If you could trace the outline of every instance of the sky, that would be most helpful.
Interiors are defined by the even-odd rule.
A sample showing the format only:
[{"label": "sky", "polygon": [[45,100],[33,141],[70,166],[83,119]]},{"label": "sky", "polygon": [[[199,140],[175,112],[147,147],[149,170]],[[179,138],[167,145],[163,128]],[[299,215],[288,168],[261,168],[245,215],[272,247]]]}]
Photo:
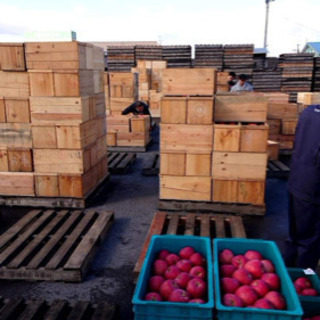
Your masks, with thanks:
[{"label": "sky", "polygon": [[[75,31],[77,35],[77,40],[86,42],[95,41],[156,41],[161,45],[230,44],[253,44],[255,48],[262,48],[264,44],[266,5],[265,0],[144,0],[41,0],[0,0],[0,42],[20,42],[31,41],[27,36],[30,32],[44,32],[48,34],[59,31]],[[302,50],[306,42],[320,42],[320,25],[319,21],[320,5],[320,0],[270,0],[269,9],[269,23],[267,41],[268,56],[278,56],[283,53],[292,53]]]}]

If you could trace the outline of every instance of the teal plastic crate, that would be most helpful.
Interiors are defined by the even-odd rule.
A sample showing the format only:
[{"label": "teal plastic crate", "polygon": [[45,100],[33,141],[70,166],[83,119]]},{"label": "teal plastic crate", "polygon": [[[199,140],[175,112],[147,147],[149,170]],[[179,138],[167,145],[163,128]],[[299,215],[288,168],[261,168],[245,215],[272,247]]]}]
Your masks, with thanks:
[{"label": "teal plastic crate", "polygon": [[320,306],[319,301],[314,301],[308,300],[310,301],[304,300],[302,300],[301,303],[303,310],[303,318],[307,317],[311,317],[320,315]]},{"label": "teal plastic crate", "polygon": [[[230,239],[216,239],[213,241],[214,253],[214,273],[215,295],[215,301],[217,313],[217,318],[221,320],[300,320],[303,313],[301,305],[282,258],[277,245],[272,241],[267,241],[255,239],[248,239],[232,238]],[[219,263],[218,258],[219,254],[222,250],[227,248],[232,250],[236,254],[243,254],[249,249],[258,251],[267,259],[271,260],[275,266],[276,272],[281,277],[281,292],[285,297],[287,304],[287,310],[274,310],[251,308],[230,307],[222,304],[220,288],[219,273]]]},{"label": "teal plastic crate", "polygon": [[305,274],[304,270],[300,268],[287,268],[288,272],[292,282],[299,277],[305,277],[309,279],[312,283],[314,288],[318,293],[318,296],[308,296],[298,295],[300,301],[313,301],[318,302],[319,306],[319,310],[320,308],[320,280],[317,274]]},{"label": "teal plastic crate", "polygon": [[[213,272],[211,240],[207,237],[170,235],[152,236],[149,246],[135,290],[132,302],[135,315],[135,320],[175,320],[179,319],[200,320],[212,320],[213,316],[214,299],[213,286]],[[196,251],[201,253],[205,258],[207,262],[207,282],[208,292],[207,297],[208,301],[204,304],[186,303],[178,303],[163,301],[147,301],[143,300],[146,293],[148,280],[152,273],[152,264],[155,259],[158,252],[163,249],[166,249],[177,254],[184,246],[192,246]]]}]

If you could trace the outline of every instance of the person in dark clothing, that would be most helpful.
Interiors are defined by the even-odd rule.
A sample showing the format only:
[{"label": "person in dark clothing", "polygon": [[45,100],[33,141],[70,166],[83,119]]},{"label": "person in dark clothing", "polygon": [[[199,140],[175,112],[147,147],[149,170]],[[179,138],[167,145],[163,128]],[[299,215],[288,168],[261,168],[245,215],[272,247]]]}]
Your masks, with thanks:
[{"label": "person in dark clothing", "polygon": [[288,267],[311,268],[315,270],[320,258],[320,105],[311,105],[304,110],[299,118],[295,133],[294,150],[291,159],[289,181],[288,179],[289,202],[289,238],[286,242],[286,246],[285,261]]},{"label": "person in dark clothing", "polygon": [[137,101],[133,103],[132,104],[122,111],[122,115],[126,115],[130,113],[134,114],[135,115],[150,115],[150,119],[151,117],[151,115],[149,110],[149,106],[145,103],[141,101]]},{"label": "person in dark clothing", "polygon": [[228,78],[228,82],[227,82],[229,86],[229,91],[231,90],[232,86],[233,86],[237,83],[236,74],[235,72],[229,72]]}]

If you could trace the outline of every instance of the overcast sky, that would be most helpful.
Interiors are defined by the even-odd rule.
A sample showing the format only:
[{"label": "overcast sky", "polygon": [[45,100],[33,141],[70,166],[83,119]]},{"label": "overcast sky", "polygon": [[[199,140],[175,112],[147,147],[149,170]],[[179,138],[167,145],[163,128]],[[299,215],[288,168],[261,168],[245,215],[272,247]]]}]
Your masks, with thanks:
[{"label": "overcast sky", "polygon": [[[27,42],[26,33],[32,31],[76,31],[78,41],[157,41],[164,45],[225,44],[254,44],[255,48],[263,47],[264,37],[266,5],[264,0],[143,0],[43,0],[0,0],[0,42]],[[302,50],[306,42],[313,42],[320,41],[320,24],[319,20],[320,6],[320,0],[276,0],[270,3],[268,38],[269,56],[277,56],[282,53],[290,53]]]}]

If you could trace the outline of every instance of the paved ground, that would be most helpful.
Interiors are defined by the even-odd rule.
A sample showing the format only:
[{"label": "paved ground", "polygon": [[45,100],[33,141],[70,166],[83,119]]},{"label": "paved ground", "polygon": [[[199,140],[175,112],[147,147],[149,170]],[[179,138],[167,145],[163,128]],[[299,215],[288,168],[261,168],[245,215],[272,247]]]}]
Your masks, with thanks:
[{"label": "paved ground", "polygon": [[[133,318],[131,301],[134,289],[132,271],[137,260],[147,232],[154,213],[157,209],[157,205],[159,190],[159,182],[158,177],[147,177],[142,175],[142,169],[149,153],[157,151],[159,147],[158,140],[159,127],[153,132],[154,142],[148,152],[137,154],[137,160],[125,175],[112,175],[110,180],[90,205],[96,209],[113,210],[115,214],[115,221],[105,240],[101,246],[83,282],[78,284],[68,283],[33,282],[19,281],[8,281],[0,280],[0,295],[5,297],[44,298],[50,301],[59,299],[100,301],[106,301],[119,304],[121,312],[121,319],[129,320]],[[287,233],[287,218],[286,214],[287,206],[286,180],[276,179],[268,179],[266,195],[267,211],[265,217],[246,217],[244,220],[248,238],[259,238],[277,241],[281,250],[283,241]],[[1,208],[2,218],[0,229],[1,233],[23,216],[29,210],[26,208]]]}]

